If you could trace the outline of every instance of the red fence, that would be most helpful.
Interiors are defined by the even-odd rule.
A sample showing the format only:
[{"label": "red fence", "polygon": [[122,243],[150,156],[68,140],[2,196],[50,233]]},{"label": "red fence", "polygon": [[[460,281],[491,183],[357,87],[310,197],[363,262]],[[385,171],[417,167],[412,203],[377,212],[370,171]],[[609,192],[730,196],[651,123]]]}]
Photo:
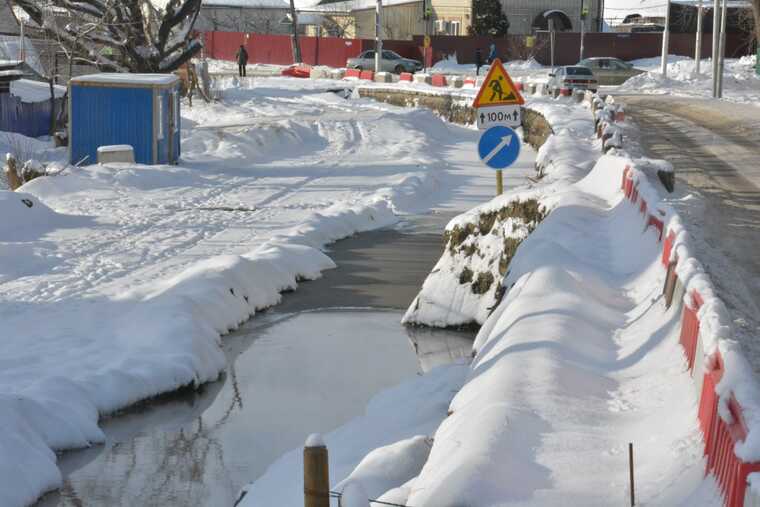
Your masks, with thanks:
[{"label": "red fence", "polygon": [[[760,463],[745,463],[735,454],[735,446],[746,439],[748,431],[741,406],[732,393],[726,395],[729,418],[728,422],[721,417],[718,410],[719,398],[716,387],[723,377],[725,366],[721,353],[717,349],[706,361],[705,371],[695,371],[695,365],[701,363],[699,354],[704,354],[700,341],[700,327],[699,312],[704,303],[703,297],[694,289],[689,295],[690,299],[689,304],[683,306],[679,341],[684,350],[689,372],[693,378],[703,374],[699,403],[698,414],[699,426],[702,432],[705,446],[704,453],[707,459],[705,473],[713,473],[724,498],[724,505],[728,507],[743,507],[745,498],[748,475],[755,472],[760,472]],[[634,181],[634,171],[627,165],[623,171],[621,188],[627,199],[643,213],[649,225],[653,217],[645,212],[644,199],[638,192],[638,181]],[[671,265],[670,258],[676,236],[671,229],[666,236],[660,261],[664,267],[669,268],[669,275],[676,276],[670,271]]]},{"label": "red fence", "polygon": [[[280,35],[250,34],[238,32],[204,32],[205,51],[208,57],[223,60],[233,61],[241,44],[245,45],[251,63],[289,65],[294,63],[291,40],[289,36]],[[303,36],[299,38],[303,62],[310,65],[324,65],[332,67],[345,67],[347,59],[358,56],[363,51],[374,48],[374,41],[359,39],[346,39],[330,37],[309,37]],[[421,59],[421,49],[412,41],[384,41],[384,48],[395,51],[406,58]]]}]

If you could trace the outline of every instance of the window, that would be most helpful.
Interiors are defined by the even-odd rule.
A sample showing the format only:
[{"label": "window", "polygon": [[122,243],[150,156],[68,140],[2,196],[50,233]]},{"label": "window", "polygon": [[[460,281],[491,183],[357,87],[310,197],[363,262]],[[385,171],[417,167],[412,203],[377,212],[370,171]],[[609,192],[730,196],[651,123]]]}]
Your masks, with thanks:
[{"label": "window", "polygon": [[566,71],[568,75],[592,75],[592,74],[591,70],[585,67],[579,67],[575,66],[577,67],[567,67]]},{"label": "window", "polygon": [[452,35],[459,36],[460,34],[461,21],[453,21],[450,23],[450,27],[449,34]]},{"label": "window", "polygon": [[360,58],[367,59],[374,59],[375,57],[375,51],[367,51],[361,55]]},{"label": "window", "polygon": [[397,60],[401,58],[398,54],[392,51],[388,50],[384,50],[383,53],[383,59],[390,60]]}]

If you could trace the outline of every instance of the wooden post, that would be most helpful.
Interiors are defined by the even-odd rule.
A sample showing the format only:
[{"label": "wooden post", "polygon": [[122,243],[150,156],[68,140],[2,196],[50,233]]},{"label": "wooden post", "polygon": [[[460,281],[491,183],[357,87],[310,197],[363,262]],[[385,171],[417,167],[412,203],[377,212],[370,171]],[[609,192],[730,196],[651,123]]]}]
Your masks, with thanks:
[{"label": "wooden post", "polygon": [[503,177],[502,172],[501,170],[497,170],[496,178],[497,188],[497,195],[502,195],[503,191]]},{"label": "wooden post", "polygon": [[328,451],[320,434],[311,434],[307,440],[304,449],[304,507],[330,507],[330,493],[328,459]]},{"label": "wooden post", "polygon": [[629,468],[630,490],[630,503],[631,507],[635,506],[634,476],[634,472],[633,449],[633,444],[629,442]]}]

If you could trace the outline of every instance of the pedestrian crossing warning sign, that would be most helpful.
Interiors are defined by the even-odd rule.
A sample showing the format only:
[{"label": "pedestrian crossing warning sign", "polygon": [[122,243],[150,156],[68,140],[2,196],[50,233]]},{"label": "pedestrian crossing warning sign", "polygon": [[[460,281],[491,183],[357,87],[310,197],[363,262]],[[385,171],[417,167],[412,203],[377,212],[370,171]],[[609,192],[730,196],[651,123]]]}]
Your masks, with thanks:
[{"label": "pedestrian crossing warning sign", "polygon": [[524,105],[524,100],[499,59],[495,59],[492,63],[489,71],[477,95],[473,104],[473,108],[477,108],[491,106],[516,105]]}]

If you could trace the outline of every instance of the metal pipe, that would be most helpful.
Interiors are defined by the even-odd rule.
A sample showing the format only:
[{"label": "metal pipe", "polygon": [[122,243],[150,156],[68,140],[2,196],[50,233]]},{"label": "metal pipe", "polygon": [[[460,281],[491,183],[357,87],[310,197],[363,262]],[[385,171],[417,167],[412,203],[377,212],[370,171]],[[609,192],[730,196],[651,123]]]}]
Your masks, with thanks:
[{"label": "metal pipe", "polygon": [[377,0],[376,4],[375,21],[375,72],[377,73],[381,72],[382,46],[383,46],[382,33],[382,26],[381,22],[382,18],[382,0]]},{"label": "metal pipe", "polygon": [[723,77],[725,62],[726,29],[727,19],[727,0],[723,0],[721,19],[721,27],[720,38],[718,71],[717,82],[717,98],[722,98],[723,88]]},{"label": "metal pipe", "polygon": [[670,23],[670,10],[671,4],[670,0],[668,0],[667,7],[665,25],[663,33],[662,44],[661,71],[663,78],[667,78],[667,59],[669,51]]},{"label": "metal pipe", "polygon": [[703,17],[704,15],[703,2],[704,1],[700,0],[698,8],[697,27],[695,49],[695,72],[698,76],[700,74],[701,58],[702,43],[703,29]]},{"label": "metal pipe", "polygon": [[720,18],[720,7],[719,0],[714,0],[713,13],[713,26],[712,49],[712,65],[713,83],[712,81],[713,89],[713,98],[717,97],[717,85],[718,63],[718,55]]}]

